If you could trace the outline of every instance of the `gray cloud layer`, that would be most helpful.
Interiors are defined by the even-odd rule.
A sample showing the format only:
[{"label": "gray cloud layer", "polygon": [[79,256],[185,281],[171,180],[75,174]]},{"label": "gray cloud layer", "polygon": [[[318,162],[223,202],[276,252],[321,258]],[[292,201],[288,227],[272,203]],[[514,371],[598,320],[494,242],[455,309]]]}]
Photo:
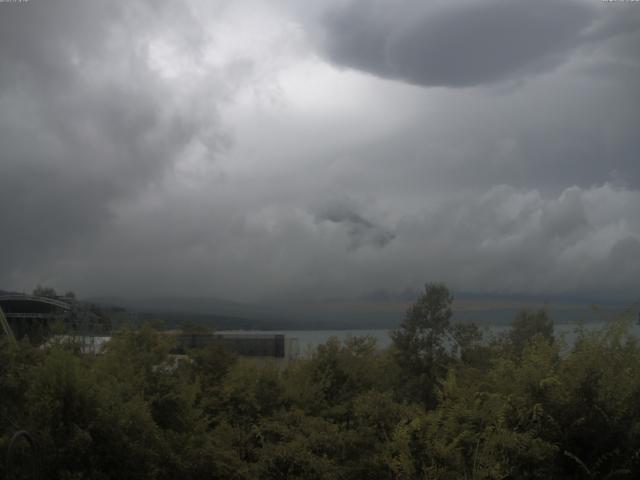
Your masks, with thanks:
[{"label": "gray cloud layer", "polygon": [[609,19],[602,19],[602,6],[581,0],[555,1],[498,0],[451,2],[428,2],[409,0],[399,2],[354,0],[333,9],[325,16],[324,46],[329,58],[338,64],[372,73],[383,77],[402,80],[419,85],[462,87],[509,80],[520,80],[529,75],[550,70],[567,60],[574,50],[606,35],[615,35],[619,26],[599,25]]},{"label": "gray cloud layer", "polygon": [[364,245],[370,245],[378,247],[383,247],[390,243],[395,237],[394,233],[388,229],[373,223],[365,218],[357,212],[358,208],[352,202],[333,200],[326,205],[315,214],[318,221],[326,221],[345,226],[350,239],[350,249],[356,249]]},{"label": "gray cloud layer", "polygon": [[581,1],[499,2],[381,2],[341,1],[309,11],[289,2],[161,2],[33,1],[0,7],[0,288],[28,289],[41,282],[91,295],[210,295],[241,300],[358,295],[381,288],[398,291],[440,278],[463,290],[551,293],[603,293],[633,297],[640,272],[639,62],[640,40],[639,7]]},{"label": "gray cloud layer", "polygon": [[[0,21],[0,47],[2,54],[0,135],[2,170],[0,181],[0,217],[11,229],[5,232],[0,260],[5,270],[20,269],[26,255],[35,262],[65,254],[65,248],[85,235],[100,229],[111,214],[111,202],[124,200],[158,178],[190,141],[197,139],[208,128],[188,105],[170,105],[167,100],[176,98],[148,67],[146,46],[138,39],[140,21],[144,19],[147,34],[152,34],[154,28],[166,28],[163,16],[170,16],[178,29],[181,21],[191,24],[188,17],[159,2],[151,7],[141,2],[118,2],[108,5],[103,2],[35,2],[3,5]],[[215,122],[215,115],[205,120]]]}]

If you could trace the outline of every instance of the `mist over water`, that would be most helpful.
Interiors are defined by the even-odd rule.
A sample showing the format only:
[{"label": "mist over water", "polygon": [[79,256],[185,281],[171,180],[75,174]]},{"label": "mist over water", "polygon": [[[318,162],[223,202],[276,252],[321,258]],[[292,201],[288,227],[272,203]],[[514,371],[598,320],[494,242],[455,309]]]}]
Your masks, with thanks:
[{"label": "mist over water", "polygon": [[[361,337],[366,336],[374,338],[379,349],[384,349],[392,345],[390,334],[392,330],[388,329],[352,329],[348,330],[221,330],[220,333],[238,333],[271,335],[276,334],[282,334],[289,338],[297,338],[301,355],[312,353],[320,345],[326,343],[332,336],[342,341],[350,337]],[[554,334],[556,339],[562,341],[568,347],[572,346],[578,337],[580,325],[576,323],[563,323],[554,325]],[[494,325],[481,328],[485,341],[508,332],[511,326],[506,325]],[[602,322],[583,323],[585,331],[594,331],[605,328],[606,324]],[[640,325],[633,323],[630,332],[640,338]]]}]

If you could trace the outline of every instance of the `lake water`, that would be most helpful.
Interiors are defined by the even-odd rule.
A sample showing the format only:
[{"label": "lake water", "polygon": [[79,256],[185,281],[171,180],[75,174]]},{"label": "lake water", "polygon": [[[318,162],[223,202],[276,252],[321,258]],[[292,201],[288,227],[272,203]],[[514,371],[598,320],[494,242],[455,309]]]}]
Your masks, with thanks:
[{"label": "lake water", "polygon": [[[259,334],[271,335],[278,334],[283,334],[288,338],[297,338],[301,354],[307,353],[325,342],[332,337],[336,337],[341,340],[345,340],[349,337],[362,336],[370,336],[374,338],[379,348],[383,349],[391,345],[391,339],[389,335],[392,330],[386,329],[353,329],[351,330],[249,330],[236,330],[220,331],[220,333]],[[577,336],[576,332],[577,324],[557,324],[553,327],[556,338],[562,337],[568,345],[574,344]],[[500,325],[498,326],[490,326],[482,328],[485,338],[503,333],[509,330],[509,326]],[[605,323],[585,323],[585,329],[592,330],[605,327]],[[634,324],[632,328],[634,335],[640,337],[640,325]]]}]

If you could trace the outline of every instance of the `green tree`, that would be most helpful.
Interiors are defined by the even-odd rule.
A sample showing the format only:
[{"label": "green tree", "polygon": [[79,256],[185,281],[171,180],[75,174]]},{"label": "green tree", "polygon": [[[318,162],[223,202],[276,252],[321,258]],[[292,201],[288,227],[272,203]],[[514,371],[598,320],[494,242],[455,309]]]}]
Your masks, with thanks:
[{"label": "green tree", "polygon": [[32,295],[37,296],[51,298],[55,298],[57,297],[57,293],[55,289],[51,287],[41,286],[43,285],[37,285],[35,289],[33,290]]},{"label": "green tree", "polygon": [[342,444],[339,428],[333,423],[318,417],[308,416],[298,409],[292,409],[286,412],[279,412],[272,416],[261,420],[254,428],[251,434],[255,457],[251,462],[252,478],[279,480],[283,479],[318,480],[345,478],[338,471],[343,467],[340,456]]},{"label": "green tree", "polygon": [[452,315],[451,307],[453,298],[446,286],[440,283],[431,283],[425,285],[425,291],[411,307],[407,310],[405,318],[399,328],[395,329],[391,334],[395,350],[395,357],[403,373],[402,381],[405,392],[410,398],[422,402],[427,408],[433,408],[436,404],[436,392],[437,382],[446,374],[446,365],[449,358],[446,348],[446,340],[451,334],[451,328],[450,319]]},{"label": "green tree", "polygon": [[376,350],[375,338],[366,337],[351,337],[342,342],[335,337],[330,338],[325,344],[318,346],[310,359],[301,361],[286,372],[287,381],[292,397],[299,406],[309,413],[329,418],[337,422],[349,423],[353,416],[353,401],[356,396],[369,390],[380,388],[383,378],[381,369],[382,359]]},{"label": "green tree", "polygon": [[517,354],[521,354],[524,348],[532,342],[535,337],[539,336],[549,342],[554,342],[554,327],[553,322],[544,309],[533,312],[525,310],[518,313],[511,325],[511,329],[508,335],[508,338],[513,349]]},{"label": "green tree", "polygon": [[192,320],[186,320],[180,323],[180,329],[183,334],[212,334],[212,328],[204,323]]},{"label": "green tree", "polygon": [[454,343],[452,350],[454,354],[457,354],[461,361],[478,366],[487,366],[488,352],[486,346],[482,344],[483,334],[479,327],[474,323],[459,323],[451,326],[451,333]]}]

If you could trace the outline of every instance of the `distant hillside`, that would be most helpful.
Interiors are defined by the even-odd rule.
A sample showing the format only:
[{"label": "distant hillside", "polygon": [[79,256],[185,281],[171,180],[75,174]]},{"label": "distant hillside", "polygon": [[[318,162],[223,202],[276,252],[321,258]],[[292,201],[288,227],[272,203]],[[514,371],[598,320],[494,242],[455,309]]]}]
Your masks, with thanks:
[{"label": "distant hillside", "polygon": [[[140,299],[95,298],[88,301],[104,305],[123,307],[127,312],[119,317],[125,320],[145,321],[152,320],[163,322],[167,327],[173,328],[184,322],[196,323],[219,329],[349,329],[392,328],[400,322],[413,300],[385,298],[371,299],[276,302],[267,304],[257,304],[243,303],[213,298],[192,298],[167,297]],[[495,295],[483,296],[479,294],[454,294],[453,320],[463,322],[473,321],[481,325],[508,325],[517,313],[523,309],[534,310],[542,308],[547,310],[556,323],[594,322],[610,320],[630,309],[629,305],[609,303],[596,308],[585,302],[555,301],[551,302],[528,296],[516,296],[500,297]],[[637,315],[637,309],[631,309],[633,315]]]},{"label": "distant hillside", "polygon": [[87,300],[102,306],[123,308],[125,312],[118,317],[122,323],[127,322],[158,321],[172,328],[178,326],[184,322],[198,323],[214,328],[226,329],[231,328],[268,328],[272,325],[276,328],[285,328],[284,325],[288,325],[279,314],[265,307],[212,298],[184,298],[174,297],[130,299],[111,297],[98,297]]}]

